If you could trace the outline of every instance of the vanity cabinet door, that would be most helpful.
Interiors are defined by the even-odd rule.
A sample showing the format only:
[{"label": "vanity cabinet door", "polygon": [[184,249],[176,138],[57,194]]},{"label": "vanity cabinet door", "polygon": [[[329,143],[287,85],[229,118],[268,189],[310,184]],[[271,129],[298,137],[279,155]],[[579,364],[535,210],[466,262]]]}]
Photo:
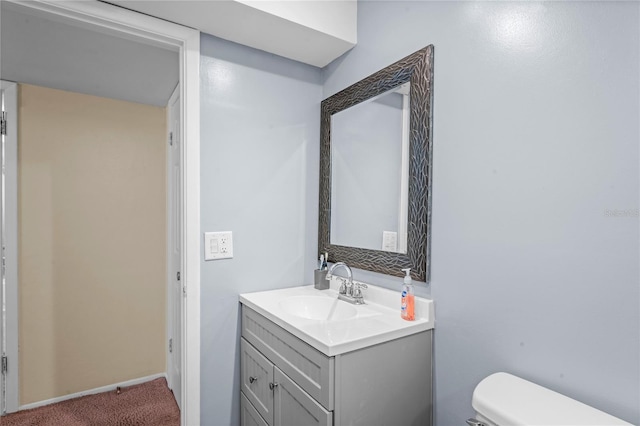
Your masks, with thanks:
[{"label": "vanity cabinet door", "polygon": [[246,397],[269,425],[273,425],[273,407],[274,393],[270,386],[274,381],[274,367],[272,363],[243,338],[241,338],[241,378],[242,382],[241,387],[242,391]]},{"label": "vanity cabinet door", "polygon": [[333,423],[332,412],[328,411],[323,407],[279,369],[274,366],[274,380],[277,385],[274,389],[274,426],[331,426]]}]

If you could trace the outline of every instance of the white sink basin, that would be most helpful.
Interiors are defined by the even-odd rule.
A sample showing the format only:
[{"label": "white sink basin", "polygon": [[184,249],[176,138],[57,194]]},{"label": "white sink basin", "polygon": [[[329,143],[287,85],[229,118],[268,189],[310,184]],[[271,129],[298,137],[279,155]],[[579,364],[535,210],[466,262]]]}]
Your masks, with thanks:
[{"label": "white sink basin", "polygon": [[401,319],[399,310],[400,292],[370,285],[365,293],[365,305],[354,305],[338,299],[338,291],[340,284],[337,280],[332,280],[330,289],[318,290],[311,286],[303,286],[241,294],[240,301],[244,306],[255,311],[328,356],[338,355],[434,328],[433,301],[419,297],[415,298],[416,316],[415,322]]},{"label": "white sink basin", "polygon": [[307,319],[324,321],[331,320],[342,320],[354,318],[358,313],[355,307],[347,303],[336,298],[309,296],[291,296],[279,302],[280,308],[288,314],[294,316]]}]

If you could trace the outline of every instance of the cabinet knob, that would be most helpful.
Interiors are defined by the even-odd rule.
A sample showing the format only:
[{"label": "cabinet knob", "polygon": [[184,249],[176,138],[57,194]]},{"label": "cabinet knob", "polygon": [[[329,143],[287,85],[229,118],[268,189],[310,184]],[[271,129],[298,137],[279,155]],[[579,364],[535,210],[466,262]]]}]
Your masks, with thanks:
[{"label": "cabinet knob", "polygon": [[249,382],[251,383],[255,383],[253,382],[257,381],[257,378],[252,376],[250,377],[249,378]]},{"label": "cabinet knob", "polygon": [[269,383],[269,388],[270,390],[274,390],[278,385],[279,387],[279,383],[275,383],[271,382],[273,383]]}]

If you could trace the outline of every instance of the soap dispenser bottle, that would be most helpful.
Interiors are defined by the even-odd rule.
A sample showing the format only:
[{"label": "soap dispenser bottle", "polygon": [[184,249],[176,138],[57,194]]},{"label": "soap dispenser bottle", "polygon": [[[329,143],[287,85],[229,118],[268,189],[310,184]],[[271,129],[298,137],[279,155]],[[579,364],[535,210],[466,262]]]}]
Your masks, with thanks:
[{"label": "soap dispenser bottle", "polygon": [[406,274],[402,288],[401,301],[401,317],[405,320],[411,321],[415,320],[415,303],[414,288],[412,284],[412,280],[410,274],[410,268],[402,269]]}]

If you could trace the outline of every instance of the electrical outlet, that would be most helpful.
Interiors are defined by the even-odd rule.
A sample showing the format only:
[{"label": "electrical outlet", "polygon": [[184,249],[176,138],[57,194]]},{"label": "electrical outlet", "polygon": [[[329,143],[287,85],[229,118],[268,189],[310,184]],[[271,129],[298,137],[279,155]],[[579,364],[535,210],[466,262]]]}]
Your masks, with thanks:
[{"label": "electrical outlet", "polygon": [[233,246],[232,231],[226,231],[224,232],[206,232],[204,235],[204,252],[205,260],[214,260],[232,258],[233,256]]},{"label": "electrical outlet", "polygon": [[392,231],[383,231],[382,251],[393,252],[397,252],[397,233]]}]

